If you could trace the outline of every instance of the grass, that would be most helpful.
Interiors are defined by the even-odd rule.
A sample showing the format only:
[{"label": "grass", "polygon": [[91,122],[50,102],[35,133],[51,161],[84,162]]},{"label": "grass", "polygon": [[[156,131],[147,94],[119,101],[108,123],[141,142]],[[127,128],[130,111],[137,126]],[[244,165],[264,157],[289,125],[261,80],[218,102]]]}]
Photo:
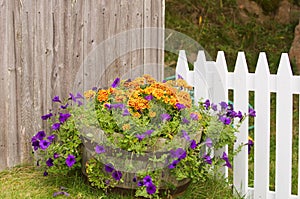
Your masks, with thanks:
[{"label": "grass", "polygon": [[[37,199],[44,198],[42,199],[53,198],[53,193],[60,191],[62,187],[71,196],[67,198],[81,199],[85,198],[90,199],[130,199],[135,198],[133,193],[126,194],[117,194],[113,192],[108,194],[105,193],[88,185],[85,181],[81,174],[76,174],[69,176],[43,176],[43,171],[39,170],[32,166],[27,165],[23,166],[20,166],[0,172],[0,199]],[[171,199],[203,199],[212,199],[241,198],[241,197],[232,195],[232,189],[224,179],[214,177],[209,179],[205,182],[201,183],[191,184],[183,194],[176,196],[164,197]],[[58,196],[58,198],[65,198],[65,196]]]}]

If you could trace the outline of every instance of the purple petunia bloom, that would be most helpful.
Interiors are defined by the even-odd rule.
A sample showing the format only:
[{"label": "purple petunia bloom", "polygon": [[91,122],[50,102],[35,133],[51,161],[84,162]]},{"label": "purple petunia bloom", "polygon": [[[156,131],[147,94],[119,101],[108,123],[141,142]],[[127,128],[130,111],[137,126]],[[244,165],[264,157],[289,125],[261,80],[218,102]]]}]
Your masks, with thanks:
[{"label": "purple petunia bloom", "polygon": [[187,119],[185,118],[182,118],[182,123],[185,124],[189,124],[191,122]]},{"label": "purple petunia bloom", "polygon": [[204,161],[208,164],[212,164],[212,162],[211,158],[208,154],[204,154],[203,159],[204,157]]},{"label": "purple petunia bloom", "polygon": [[48,172],[46,170],[43,175],[46,176],[48,176]]},{"label": "purple petunia bloom", "polygon": [[42,120],[46,120],[52,117],[53,115],[54,114],[50,113],[42,116],[41,117]]},{"label": "purple petunia bloom", "polygon": [[138,181],[137,185],[140,186],[138,187],[144,186],[143,181]]},{"label": "purple petunia bloom", "polygon": [[39,131],[35,136],[36,139],[41,140],[46,136],[46,133],[43,131]]},{"label": "purple petunia bloom", "polygon": [[33,138],[32,139],[32,145],[34,149],[34,151],[38,150],[38,149],[40,145],[39,140],[38,141],[35,137]]},{"label": "purple petunia bloom", "polygon": [[119,109],[124,109],[125,107],[125,105],[121,103],[116,103],[118,104],[111,104],[110,108]]},{"label": "purple petunia bloom", "polygon": [[256,117],[256,111],[254,109],[250,108],[249,107],[249,112],[248,110],[249,116],[254,117]]},{"label": "purple petunia bloom", "polygon": [[129,116],[130,114],[129,110],[128,109],[124,109],[122,116]]},{"label": "purple petunia bloom", "polygon": [[109,163],[110,164],[105,164],[105,165],[104,168],[105,166],[105,171],[110,173],[114,171],[114,169],[113,165]]},{"label": "purple petunia bloom", "polygon": [[96,145],[95,150],[96,153],[98,154],[105,153],[105,148],[102,146]]},{"label": "purple petunia bloom", "polygon": [[230,163],[227,155],[226,152],[223,152],[222,159],[226,161],[225,162],[224,166],[227,166],[228,168],[232,168],[232,165]]},{"label": "purple petunia bloom", "polygon": [[220,101],[220,105],[222,109],[227,109],[228,105],[226,102],[222,101],[221,103]]},{"label": "purple petunia bloom", "polygon": [[79,100],[77,102],[78,107],[79,106],[83,105],[83,102]]},{"label": "purple petunia bloom", "polygon": [[143,133],[146,135],[150,135],[155,131],[151,129],[149,130],[148,130],[145,132]]},{"label": "purple petunia bloom", "polygon": [[217,104],[212,103],[211,106],[212,110],[217,111]]},{"label": "purple petunia bloom", "polygon": [[179,160],[175,160],[167,167],[170,169],[174,169],[177,165],[179,162]]},{"label": "purple petunia bloom", "polygon": [[51,142],[55,139],[55,135],[53,134],[47,137],[47,139]]},{"label": "purple petunia bloom", "polygon": [[97,91],[97,87],[94,87],[90,90]]},{"label": "purple petunia bloom", "polygon": [[240,111],[238,111],[236,115],[236,117],[240,118],[241,120],[243,117],[242,112]]},{"label": "purple petunia bloom", "polygon": [[49,167],[53,166],[54,164],[53,165],[53,160],[54,159],[50,158],[46,161],[46,165]]},{"label": "purple petunia bloom", "polygon": [[207,110],[210,106],[210,102],[208,98],[204,103],[203,105]]},{"label": "purple petunia bloom", "polygon": [[115,171],[112,173],[112,176],[115,180],[119,181],[122,177],[122,173],[119,171]]},{"label": "purple petunia bloom", "polygon": [[67,113],[63,114],[65,113],[60,113],[59,119],[60,123],[64,123],[70,116],[71,118],[71,114],[69,113]]},{"label": "purple petunia bloom", "polygon": [[43,150],[47,149],[50,145],[52,143],[46,140],[41,140],[39,143],[39,147]]},{"label": "purple petunia bloom", "polygon": [[212,147],[212,142],[211,138],[207,138],[205,142],[206,146],[210,148]]},{"label": "purple petunia bloom", "polygon": [[143,134],[138,134],[137,133],[136,138],[138,138],[139,141],[143,140],[145,137],[145,135]]},{"label": "purple petunia bloom", "polygon": [[183,79],[183,77],[182,76],[178,74],[177,78],[178,76],[178,79]]},{"label": "purple petunia bloom", "polygon": [[198,114],[194,113],[191,113],[190,116],[191,119],[194,120],[198,120],[199,118],[198,119]]},{"label": "purple petunia bloom", "polygon": [[108,185],[110,184],[110,180],[106,179],[108,180],[105,180],[105,184]]},{"label": "purple petunia bloom", "polygon": [[225,116],[220,116],[219,119],[223,124],[227,125],[231,123],[231,119]]},{"label": "purple petunia bloom", "polygon": [[179,111],[186,108],[186,106],[180,103],[176,103],[176,106]]},{"label": "purple petunia bloom", "polygon": [[151,176],[148,175],[144,177],[143,180],[144,185],[147,186],[151,184],[152,184],[152,180]]},{"label": "purple petunia bloom", "polygon": [[77,93],[75,98],[78,99],[84,99],[84,98],[79,92]]},{"label": "purple petunia bloom", "polygon": [[170,154],[172,158],[184,159],[186,156],[186,151],[182,148],[177,148],[176,151],[172,150],[170,150]]},{"label": "purple petunia bloom", "polygon": [[153,98],[153,96],[152,95],[148,95],[144,97],[147,101],[151,101]]},{"label": "purple petunia bloom", "polygon": [[233,118],[236,117],[237,113],[233,110],[229,110],[226,115],[229,117]]},{"label": "purple petunia bloom", "polygon": [[194,140],[192,140],[190,146],[191,149],[195,149],[197,146],[196,141]]},{"label": "purple petunia bloom", "polygon": [[76,162],[75,156],[70,154],[69,154],[67,158],[66,159],[65,163],[66,163],[68,167],[72,167]]},{"label": "purple petunia bloom", "polygon": [[146,188],[147,193],[151,195],[155,193],[156,191],[156,186],[155,185],[151,183],[152,184],[149,184]]},{"label": "purple petunia bloom", "polygon": [[61,104],[61,99],[60,101],[59,96],[55,96],[52,100],[54,102],[60,102]]},{"label": "purple petunia bloom", "polygon": [[69,99],[70,99],[75,102],[76,102],[76,97],[71,93],[69,93],[69,97],[70,95]]},{"label": "purple petunia bloom", "polygon": [[134,182],[137,182],[137,179],[135,175],[132,181]]},{"label": "purple petunia bloom", "polygon": [[113,82],[111,86],[112,88],[116,88],[119,84],[120,82],[120,78],[116,78]]},{"label": "purple petunia bloom", "polygon": [[251,152],[251,149],[254,145],[254,143],[252,139],[248,139],[248,145],[247,143],[248,147],[248,154],[252,153]]},{"label": "purple petunia bloom", "polygon": [[59,158],[59,154],[58,153],[54,153],[53,158],[54,156],[54,160],[55,159]]},{"label": "purple petunia bloom", "polygon": [[69,104],[67,103],[64,105],[59,106],[62,108],[60,109],[66,109],[67,108]]},{"label": "purple petunia bloom", "polygon": [[163,122],[164,121],[168,121],[172,118],[171,117],[169,114],[165,113],[160,115]]},{"label": "purple petunia bloom", "polygon": [[186,139],[188,141],[190,141],[190,138],[188,134],[185,130],[180,131],[182,132],[182,137]]},{"label": "purple petunia bloom", "polygon": [[60,127],[60,123],[54,123],[52,126],[52,130],[58,130]]}]

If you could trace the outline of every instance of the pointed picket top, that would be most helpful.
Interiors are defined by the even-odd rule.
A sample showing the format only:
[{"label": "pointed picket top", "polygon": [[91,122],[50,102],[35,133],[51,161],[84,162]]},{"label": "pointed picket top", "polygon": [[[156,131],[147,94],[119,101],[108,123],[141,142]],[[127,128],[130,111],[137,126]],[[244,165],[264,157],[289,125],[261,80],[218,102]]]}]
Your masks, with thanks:
[{"label": "pointed picket top", "polygon": [[186,55],[185,50],[180,50],[179,53],[178,59],[176,67],[176,78],[177,80],[179,74],[183,79],[187,80],[188,76],[189,69],[188,64],[187,58]]},{"label": "pointed picket top", "polygon": [[238,52],[237,60],[236,61],[234,73],[237,74],[247,74],[248,72],[248,68],[246,60],[245,53],[243,52]]},{"label": "pointed picket top", "polygon": [[287,53],[282,53],[280,60],[280,61],[277,74],[282,78],[291,78],[293,75],[291,68],[291,66],[289,58]]},{"label": "pointed picket top", "polygon": [[218,74],[222,80],[223,85],[226,89],[227,87],[227,82],[226,78],[227,78],[228,69],[226,61],[225,55],[223,51],[218,51],[216,62],[216,64],[217,68],[216,68],[219,74]]},{"label": "pointed picket top", "polygon": [[255,74],[258,75],[266,76],[270,74],[268,60],[267,62],[267,57],[265,52],[260,52],[256,68]]}]

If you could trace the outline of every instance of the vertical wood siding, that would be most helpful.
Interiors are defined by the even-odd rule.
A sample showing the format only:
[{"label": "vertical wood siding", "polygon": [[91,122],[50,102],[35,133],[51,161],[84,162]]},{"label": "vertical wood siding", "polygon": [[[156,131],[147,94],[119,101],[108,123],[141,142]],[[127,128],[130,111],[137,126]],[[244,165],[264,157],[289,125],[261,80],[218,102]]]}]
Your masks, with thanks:
[{"label": "vertical wood siding", "polygon": [[[89,88],[93,86],[104,86],[111,83],[114,78],[121,76],[129,77],[149,73],[161,81],[163,74],[163,50],[159,50],[162,46],[163,33],[157,29],[156,35],[150,34],[145,27],[153,27],[164,28],[164,0],[49,0],[45,1],[29,0],[0,0],[0,95],[1,99],[0,108],[0,170],[22,163],[28,162],[31,158],[30,154],[31,150],[30,141],[31,136],[44,127],[40,116],[47,113],[52,105],[51,98],[56,95],[67,98],[74,85],[79,85],[83,88]],[[122,32],[140,28],[132,34],[127,31],[122,42],[112,39],[104,45],[102,50],[96,49],[104,43],[102,42]],[[148,41],[152,42],[151,47],[157,45],[156,49],[132,48],[145,45]],[[110,63],[105,63],[110,55],[114,60]],[[119,56],[125,45],[127,53]],[[95,56],[89,55],[96,52]]]}]

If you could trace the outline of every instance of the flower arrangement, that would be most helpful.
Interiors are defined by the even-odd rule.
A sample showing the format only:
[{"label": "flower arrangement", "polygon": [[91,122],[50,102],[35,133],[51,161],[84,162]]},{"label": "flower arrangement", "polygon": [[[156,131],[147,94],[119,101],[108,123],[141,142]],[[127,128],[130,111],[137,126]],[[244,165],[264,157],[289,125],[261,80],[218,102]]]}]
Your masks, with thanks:
[{"label": "flower arrangement", "polygon": [[[40,152],[38,158],[38,165],[45,167],[44,175],[51,173],[60,173],[65,174],[82,168],[91,185],[102,189],[106,191],[115,187],[136,189],[135,195],[150,198],[158,197],[161,190],[169,191],[187,183],[203,180],[219,166],[226,166],[231,168],[230,158],[225,151],[220,157],[213,155],[213,150],[221,149],[226,145],[234,143],[239,126],[247,116],[255,116],[255,111],[251,108],[247,114],[234,110],[232,105],[225,102],[214,104],[208,100],[200,102],[197,106],[193,103],[190,93],[191,87],[180,77],[176,80],[159,82],[147,74],[132,80],[121,80],[117,78],[109,88],[92,89],[84,92],[84,98],[79,92],[75,97],[72,93],[66,101],[61,101],[57,95],[51,100],[58,105],[56,112],[45,114],[40,118],[49,123],[50,135],[46,135],[45,131],[40,131],[32,137],[32,144],[34,152]],[[243,145],[241,145],[232,155],[236,154]]]}]

